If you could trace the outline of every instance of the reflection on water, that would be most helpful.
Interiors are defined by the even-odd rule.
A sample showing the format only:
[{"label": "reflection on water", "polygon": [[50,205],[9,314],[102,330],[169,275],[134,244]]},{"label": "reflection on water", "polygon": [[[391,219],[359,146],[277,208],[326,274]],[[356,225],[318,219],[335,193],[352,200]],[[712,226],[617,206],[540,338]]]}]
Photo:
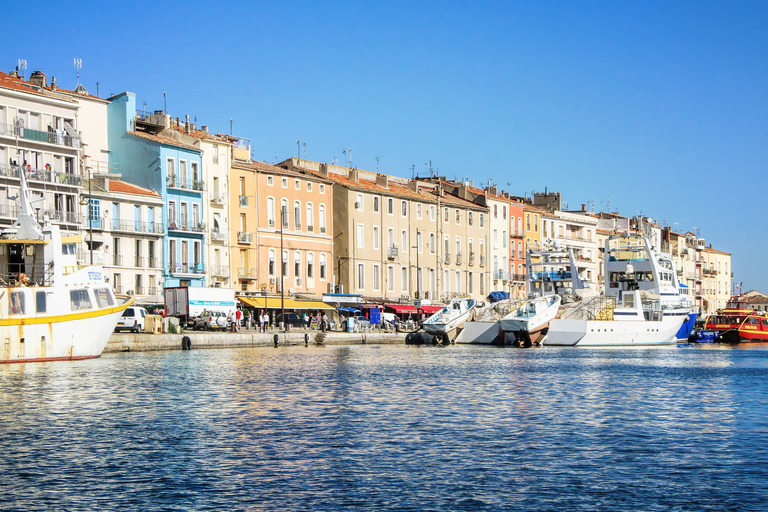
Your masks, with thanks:
[{"label": "reflection on water", "polygon": [[556,349],[522,350],[464,346],[449,347],[355,346],[226,350],[108,355],[94,361],[1,366],[0,371],[0,468],[3,484],[0,508],[188,510],[499,510],[503,509],[586,510],[766,510],[767,455],[765,451],[768,355],[764,350],[640,349]]}]

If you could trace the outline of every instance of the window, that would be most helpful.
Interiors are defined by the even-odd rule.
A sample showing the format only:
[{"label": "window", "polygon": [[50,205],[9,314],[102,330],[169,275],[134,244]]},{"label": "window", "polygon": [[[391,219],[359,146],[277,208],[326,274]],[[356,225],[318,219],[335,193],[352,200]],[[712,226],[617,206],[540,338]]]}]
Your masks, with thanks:
[{"label": "window", "polygon": [[320,257],[320,279],[325,280],[326,278],[326,272],[327,258],[325,254],[321,252]]},{"label": "window", "polygon": [[171,158],[168,158],[166,163],[167,171],[167,177],[170,185],[175,179],[175,160]]},{"label": "window", "polygon": [[531,217],[530,213],[526,213],[526,231],[529,232],[531,231]]},{"label": "window", "polygon": [[308,253],[307,256],[307,279],[314,279],[314,254],[312,253]]},{"label": "window", "polygon": [[502,216],[503,220],[506,220],[507,216],[507,212],[506,205],[503,205],[502,210]]},{"label": "window", "polygon": [[483,271],[479,274],[480,278],[479,293],[481,296],[485,294],[485,279]]},{"label": "window", "polygon": [[364,224],[357,224],[357,244],[356,244],[358,248],[364,248]]},{"label": "window", "polygon": [[401,233],[401,250],[404,251],[408,251],[408,234],[406,230],[402,230]]},{"label": "window", "polygon": [[268,227],[275,227],[276,223],[275,218],[275,201],[274,197],[267,197],[267,207]]},{"label": "window", "polygon": [[436,248],[436,238],[434,233],[430,233],[429,240],[429,251],[433,253],[435,252]]},{"label": "window", "polygon": [[300,180],[296,179],[295,182],[295,190],[300,190]]},{"label": "window", "polygon": [[26,310],[26,306],[25,295],[23,291],[19,291],[15,292],[10,292],[10,314],[13,315],[25,314]]},{"label": "window", "polygon": [[320,194],[324,194],[325,192],[325,186],[324,184],[320,184],[319,188],[319,192]]},{"label": "window", "polygon": [[473,283],[473,274],[472,272],[468,272],[468,285],[467,290],[469,294],[472,294],[474,290]]},{"label": "window", "polygon": [[408,271],[407,267],[401,267],[401,291],[404,292],[408,292],[409,287],[408,286]]},{"label": "window", "polygon": [[506,230],[503,230],[502,233],[502,246],[503,248],[507,248],[507,234]]},{"label": "window", "polygon": [[306,215],[307,231],[312,232],[314,231],[314,222],[313,207],[312,203],[306,203]]},{"label": "window", "polygon": [[430,219],[431,221],[435,221],[435,219],[436,209],[434,205],[430,205]]},{"label": "window", "polygon": [[268,274],[271,278],[275,275],[275,251],[274,249],[270,249],[268,255]]},{"label": "window", "polygon": [[299,251],[295,251],[294,256],[294,276],[298,278],[302,275],[301,272],[301,254]]},{"label": "window", "polygon": [[460,210],[458,209],[456,209],[456,223],[457,225],[460,224]]},{"label": "window", "polygon": [[319,205],[319,223],[320,233],[326,233],[326,215],[325,206],[326,205],[323,204]]},{"label": "window", "polygon": [[471,226],[473,225],[473,212],[468,212],[468,225]]},{"label": "window", "polygon": [[376,290],[380,290],[380,267],[378,264],[374,264],[373,267],[373,289]]},{"label": "window", "polygon": [[407,216],[407,202],[405,201],[401,201],[401,214],[403,217]]},{"label": "window", "polygon": [[373,226],[373,249],[378,250],[380,246],[379,237],[380,239],[380,230],[379,226]]},{"label": "window", "polygon": [[417,203],[417,219],[422,219],[422,205],[421,203]]},{"label": "window", "polygon": [[447,207],[445,208],[444,209],[444,222],[448,222],[449,218],[449,211]]},{"label": "window", "polygon": [[[47,313],[47,295],[45,291],[38,291],[35,296],[36,298],[36,313]],[[104,288],[99,290],[95,290],[97,298],[98,300],[100,291],[105,292]],[[99,307],[104,307],[107,305],[102,305],[100,302]]]},{"label": "window", "polygon": [[388,198],[388,214],[391,215],[393,214],[393,208],[394,208],[393,204],[393,200],[392,198]]},{"label": "window", "polygon": [[197,162],[191,162],[191,169],[193,184],[192,182],[193,188],[197,188],[199,186],[200,178],[198,164]]},{"label": "window", "polygon": [[534,216],[534,232],[538,232],[539,230],[539,216],[540,215],[536,214]]},{"label": "window", "polygon": [[177,181],[177,185],[182,187],[186,187],[187,181],[187,173],[186,166],[187,162],[184,160],[179,160],[179,172]]},{"label": "window", "polygon": [[363,194],[358,193],[355,205],[355,209],[359,211],[363,211],[364,204],[363,203]]},{"label": "window", "polygon": [[93,309],[91,302],[87,289],[74,289],[70,291],[70,300],[71,310],[74,311],[89,309]]},{"label": "window", "polygon": [[422,233],[421,231],[417,231],[417,251],[420,253],[424,252],[423,251],[422,237]]},{"label": "window", "polygon": [[358,267],[358,289],[364,289],[364,276],[365,278],[364,264],[359,262]]},{"label": "window", "polygon": [[282,227],[283,229],[288,228],[289,222],[288,204],[288,200],[284,198],[281,201],[281,211]]},{"label": "window", "polygon": [[294,201],[294,218],[295,230],[301,230],[302,225],[301,220],[301,209],[300,202],[298,201]]},{"label": "window", "polygon": [[312,182],[307,181],[307,190],[308,192],[312,192],[313,186]]},{"label": "window", "polygon": [[494,204],[494,214],[493,212],[494,218],[498,218],[498,205],[496,204]]},{"label": "window", "polygon": [[273,186],[274,182],[273,176],[269,175],[268,177],[267,175],[267,185],[269,186]]},{"label": "window", "polygon": [[390,265],[389,265],[387,269],[387,282],[388,280],[387,289],[388,291],[393,292],[394,290],[394,266]]},{"label": "window", "polygon": [[287,188],[288,186],[288,179],[284,177],[283,177],[281,181],[282,187],[283,188]]},{"label": "window", "polygon": [[288,252],[289,251],[285,250],[282,255],[282,275],[284,276],[288,276]]},{"label": "window", "polygon": [[479,223],[480,227],[484,227],[484,215],[485,214],[481,213],[479,215]]},{"label": "window", "polygon": [[373,200],[373,211],[375,212],[379,212],[379,197],[374,197]]}]

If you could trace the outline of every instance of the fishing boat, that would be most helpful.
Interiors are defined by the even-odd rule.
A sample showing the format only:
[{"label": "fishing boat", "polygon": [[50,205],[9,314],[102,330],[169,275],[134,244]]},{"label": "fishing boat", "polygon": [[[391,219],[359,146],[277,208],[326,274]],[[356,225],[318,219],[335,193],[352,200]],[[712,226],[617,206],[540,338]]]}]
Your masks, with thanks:
[{"label": "fishing boat", "polygon": [[754,341],[768,341],[768,332],[764,333],[763,328],[765,319],[764,314],[757,312],[750,308],[747,297],[743,295],[735,295],[728,300],[725,308],[720,309],[715,313],[708,316],[705,323],[704,329],[717,332],[722,342],[734,343]]},{"label": "fishing boat", "polygon": [[560,294],[527,299],[522,305],[499,321],[501,330],[505,333],[512,333],[516,339],[513,343],[528,346],[539,343],[540,339],[547,334],[550,322],[557,315],[561,302]]},{"label": "fishing boat", "polygon": [[605,276],[606,288],[605,295],[619,299],[624,292],[631,289],[637,289],[658,295],[665,316],[678,316],[684,319],[676,335],[677,341],[687,341],[694,327],[699,312],[687,296],[687,287],[679,282],[675,266],[669,254],[657,251],[651,244],[649,239],[640,235],[631,235],[627,233],[608,237],[605,247]]},{"label": "fishing boat", "polygon": [[439,339],[444,344],[454,341],[466,322],[471,319],[477,303],[473,298],[453,298],[450,303],[441,310],[423,321],[422,325],[425,331]]},{"label": "fishing boat", "polygon": [[0,289],[0,363],[72,360],[95,358],[100,356],[122,312],[134,299],[119,301],[104,277],[101,266],[78,266],[75,249],[80,235],[62,238],[59,226],[46,221],[42,227],[35,219],[24,172],[20,168],[20,216],[12,227],[3,231],[0,240]]}]

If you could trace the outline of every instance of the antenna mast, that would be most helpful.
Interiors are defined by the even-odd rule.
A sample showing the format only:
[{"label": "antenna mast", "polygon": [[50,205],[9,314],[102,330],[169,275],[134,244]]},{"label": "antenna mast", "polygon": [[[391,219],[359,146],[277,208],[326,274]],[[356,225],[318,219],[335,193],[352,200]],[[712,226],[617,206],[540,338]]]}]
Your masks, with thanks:
[{"label": "antenna mast", "polygon": [[74,61],[74,66],[76,70],[77,85],[80,85],[79,74],[79,72],[82,66],[82,60],[80,59],[75,58]]}]

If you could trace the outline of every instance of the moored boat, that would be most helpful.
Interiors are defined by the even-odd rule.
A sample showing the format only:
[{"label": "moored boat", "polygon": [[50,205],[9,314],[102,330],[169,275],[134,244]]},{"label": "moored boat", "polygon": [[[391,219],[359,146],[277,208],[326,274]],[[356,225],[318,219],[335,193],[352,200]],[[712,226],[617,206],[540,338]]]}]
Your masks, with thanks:
[{"label": "moored boat", "polygon": [[[738,295],[730,298],[727,302],[725,308],[720,309],[715,313],[708,316],[706,320],[704,329],[718,332],[721,340],[728,343],[738,343],[742,341],[765,341],[760,338],[762,330],[759,318],[755,311],[750,308],[746,296]],[[754,318],[744,331],[745,336],[742,336],[742,327],[749,318]]]},{"label": "moored boat", "polygon": [[0,281],[0,354],[0,363],[88,359],[100,356],[122,312],[134,300],[119,301],[108,283],[100,266],[81,266],[77,264],[75,248],[78,236],[62,238],[59,227],[47,221],[43,227],[35,220],[24,173],[20,169],[20,216],[12,228],[4,231],[0,240],[0,268],[4,269]]},{"label": "moored boat", "polygon": [[471,320],[475,308],[477,304],[474,298],[454,298],[447,306],[422,322],[422,326],[426,332],[433,335],[443,343],[450,343],[457,337],[458,333],[463,327],[466,321]]},{"label": "moored boat", "polygon": [[547,334],[550,322],[557,315],[561,302],[561,298],[558,294],[540,297],[532,298],[524,302],[521,306],[499,321],[501,330],[506,333],[512,333],[515,338],[515,343],[527,346],[538,343],[541,338]]}]

